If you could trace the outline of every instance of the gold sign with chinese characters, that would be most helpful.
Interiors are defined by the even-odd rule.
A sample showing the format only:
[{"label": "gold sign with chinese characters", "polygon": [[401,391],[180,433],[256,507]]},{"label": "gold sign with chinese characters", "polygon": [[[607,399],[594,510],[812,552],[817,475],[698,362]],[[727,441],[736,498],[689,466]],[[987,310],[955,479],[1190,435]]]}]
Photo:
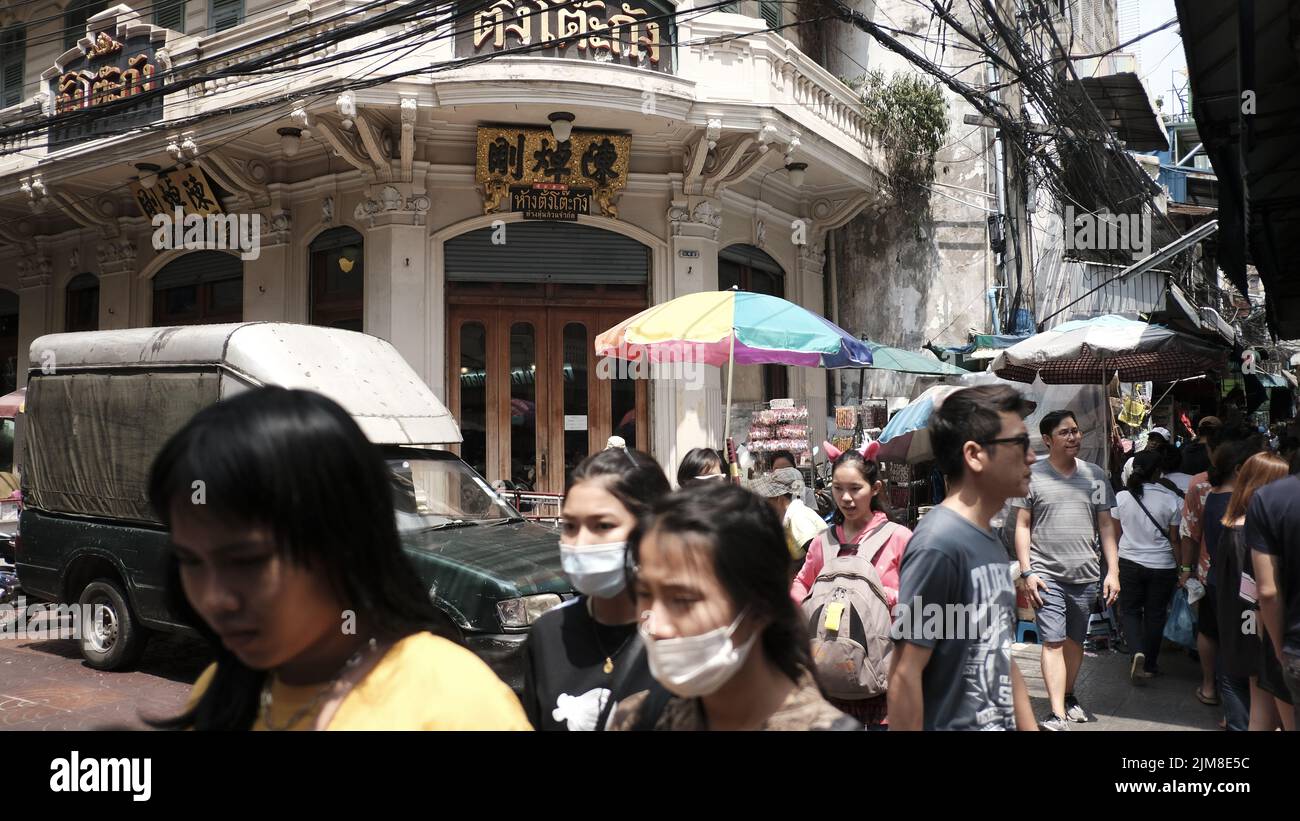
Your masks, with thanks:
[{"label": "gold sign with chinese characters", "polygon": [[458,58],[531,47],[526,54],[588,60],[667,72],[672,70],[673,21],[675,13],[673,6],[659,0],[624,2],[617,0],[498,0],[474,12],[472,27],[468,26],[457,36],[456,51]]},{"label": "gold sign with chinese characters", "polygon": [[199,215],[203,216],[225,213],[202,168],[196,164],[165,173],[157,173],[157,181],[153,187],[147,188],[135,181],[131,185],[132,193],[144,216],[151,221],[158,213],[173,217],[177,207],[183,209],[184,215]]},{"label": "gold sign with chinese characters", "polygon": [[549,129],[529,128],[480,127],[478,131],[475,178],[483,196],[485,214],[497,211],[508,193],[513,208],[524,213],[525,218],[548,219],[576,219],[578,214],[589,213],[593,199],[604,216],[618,218],[616,199],[627,182],[631,137],[626,135],[573,130],[568,141],[558,142]]}]

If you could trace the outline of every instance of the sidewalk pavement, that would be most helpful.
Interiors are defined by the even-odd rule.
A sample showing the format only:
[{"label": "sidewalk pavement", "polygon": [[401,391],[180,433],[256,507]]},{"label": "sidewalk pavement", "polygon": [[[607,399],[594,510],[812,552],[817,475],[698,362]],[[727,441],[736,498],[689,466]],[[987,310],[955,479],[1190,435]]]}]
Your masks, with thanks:
[{"label": "sidewalk pavement", "polygon": [[[1075,694],[1081,704],[1097,720],[1082,724],[1070,723],[1071,731],[1219,730],[1218,722],[1222,717],[1222,707],[1210,707],[1199,702],[1194,694],[1201,678],[1199,663],[1191,658],[1186,650],[1166,643],[1159,657],[1161,675],[1142,686],[1131,685],[1129,678],[1131,656],[1110,650],[1087,651],[1076,683]],[[1027,684],[1035,716],[1040,720],[1049,714],[1050,708],[1040,665],[1041,645],[1016,642],[1013,647],[1013,656]]]}]

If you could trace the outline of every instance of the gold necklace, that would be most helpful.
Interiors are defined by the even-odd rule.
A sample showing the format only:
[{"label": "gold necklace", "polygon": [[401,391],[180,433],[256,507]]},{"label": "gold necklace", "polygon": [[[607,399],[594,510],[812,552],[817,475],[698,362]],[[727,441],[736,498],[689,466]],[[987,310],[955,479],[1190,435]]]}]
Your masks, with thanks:
[{"label": "gold necklace", "polygon": [[264,682],[260,696],[260,719],[269,731],[284,731],[289,729],[318,706],[322,698],[337,682],[339,675],[346,670],[354,668],[377,646],[376,640],[372,638],[348,659],[335,675],[323,684],[308,703],[293,713],[287,722],[279,726],[274,726],[271,720],[271,713],[273,708],[272,681],[273,676],[268,676]]},{"label": "gold necklace", "polygon": [[591,598],[587,598],[587,610],[592,619],[593,625],[593,634],[601,654],[606,656],[604,665],[602,669],[604,674],[608,675],[612,674],[614,667],[614,663],[612,659],[612,655],[618,655],[626,647],[628,643],[635,634],[635,629],[616,649],[613,654],[607,654],[599,633],[599,623],[594,614],[593,602]]}]

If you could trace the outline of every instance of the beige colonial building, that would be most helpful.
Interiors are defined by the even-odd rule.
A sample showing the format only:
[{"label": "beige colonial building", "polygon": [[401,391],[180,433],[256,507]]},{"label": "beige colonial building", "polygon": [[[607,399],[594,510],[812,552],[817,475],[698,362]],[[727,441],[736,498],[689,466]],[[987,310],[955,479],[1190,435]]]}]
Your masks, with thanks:
[{"label": "beige colonial building", "polygon": [[[1,130],[70,113],[90,116],[37,135],[0,134],[0,349],[10,385],[23,385],[30,341],[48,332],[244,320],[307,322],[350,328],[389,339],[458,418],[464,431],[463,455],[489,478],[523,481],[540,490],[559,490],[566,468],[619,432],[673,468],[686,448],[722,442],[722,375],[712,368],[702,391],[676,381],[599,380],[593,354],[594,335],[641,308],[687,293],[735,286],[774,293],[824,313],[826,235],[878,199],[878,151],[853,92],[800,49],[796,27],[769,33],[772,25],[793,22],[794,4],[743,2],[701,12],[687,2],[574,0],[511,0],[466,5],[453,20],[449,5],[314,49],[256,74],[257,64],[295,41],[322,40],[363,19],[361,0],[191,0],[111,5],[72,0],[0,9]],[[818,441],[824,427],[827,379],[813,369],[738,368],[737,399],[806,398]],[[187,248],[148,215],[257,215],[257,247]],[[366,12],[370,17],[411,4],[395,2]]]}]

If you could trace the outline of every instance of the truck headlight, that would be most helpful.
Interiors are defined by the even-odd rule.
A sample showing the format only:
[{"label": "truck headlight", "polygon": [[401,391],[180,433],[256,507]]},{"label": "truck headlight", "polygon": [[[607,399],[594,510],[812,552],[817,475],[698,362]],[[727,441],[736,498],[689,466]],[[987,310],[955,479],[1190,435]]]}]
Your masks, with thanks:
[{"label": "truck headlight", "polygon": [[502,626],[508,628],[522,628],[530,626],[544,613],[562,603],[561,596],[548,593],[503,600],[497,603],[497,613]]}]

